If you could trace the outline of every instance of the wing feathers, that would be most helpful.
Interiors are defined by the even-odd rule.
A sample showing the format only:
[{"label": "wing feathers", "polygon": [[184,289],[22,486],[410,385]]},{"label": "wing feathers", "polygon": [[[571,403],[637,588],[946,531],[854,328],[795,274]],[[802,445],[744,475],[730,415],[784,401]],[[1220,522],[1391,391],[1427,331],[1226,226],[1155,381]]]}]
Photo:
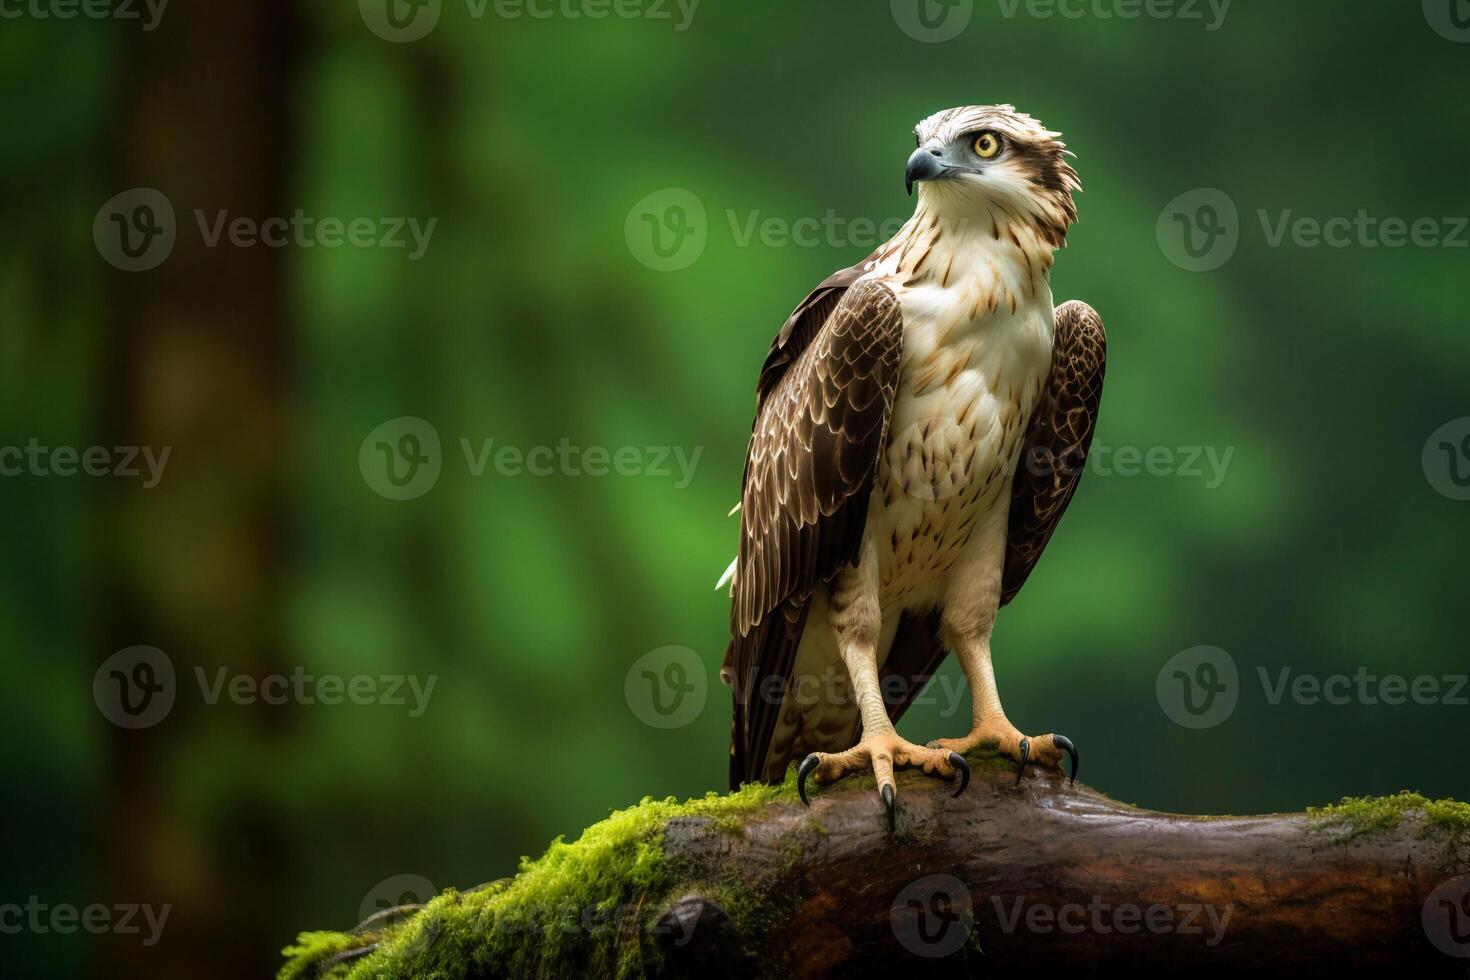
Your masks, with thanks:
[{"label": "wing feathers", "polygon": [[1097,422],[1106,366],[1106,337],[1101,317],[1087,304],[1072,300],[1057,309],[1052,373],[1048,388],[1033,415],[1013,487],[1001,603],[1009,603],[1022,588],[1059,523],[1081,478]]},{"label": "wing feathers", "polygon": [[[881,445],[897,379],[902,333],[898,304],[890,289],[864,282],[846,294],[824,326],[775,383],[760,408],[748,452],[742,515],[741,547],[735,580],[734,632],[743,635],[787,599],[831,575],[856,553],[881,452]],[[805,544],[814,547],[816,564],[792,561]]]},{"label": "wing feathers", "polygon": [[740,546],[733,583],[732,642],[726,657],[734,683],[735,718],[732,730],[731,783],[763,778],[780,700],[763,693],[770,679],[788,680],[812,590],[853,560],[859,548],[897,382],[903,332],[897,299],[885,285],[857,281],[860,272],[848,269],[825,282],[797,310],[779,334],[766,361],[759,384],[757,416],[748,449],[742,501]]}]

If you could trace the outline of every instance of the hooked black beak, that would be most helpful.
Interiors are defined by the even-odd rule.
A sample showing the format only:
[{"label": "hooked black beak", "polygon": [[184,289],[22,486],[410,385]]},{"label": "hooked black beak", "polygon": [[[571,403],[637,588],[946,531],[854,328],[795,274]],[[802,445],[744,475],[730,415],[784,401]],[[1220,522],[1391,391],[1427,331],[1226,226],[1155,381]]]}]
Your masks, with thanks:
[{"label": "hooked black beak", "polygon": [[905,177],[907,193],[912,197],[914,183],[935,179],[944,175],[949,169],[943,162],[939,155],[940,151],[920,147],[910,156],[907,163]]}]

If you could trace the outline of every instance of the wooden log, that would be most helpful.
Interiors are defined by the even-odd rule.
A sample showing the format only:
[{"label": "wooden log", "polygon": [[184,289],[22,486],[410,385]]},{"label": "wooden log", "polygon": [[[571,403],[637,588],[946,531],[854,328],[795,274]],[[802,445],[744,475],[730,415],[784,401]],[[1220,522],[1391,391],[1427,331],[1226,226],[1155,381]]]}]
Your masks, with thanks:
[{"label": "wooden log", "polygon": [[[1121,970],[1172,971],[1191,977],[1297,977],[1309,970],[1352,976],[1467,977],[1470,969],[1470,806],[1403,794],[1302,813],[1243,817],[1182,816],[1136,809],[1050,773],[1030,771],[1017,786],[1012,766],[993,758],[972,757],[975,777],[963,796],[951,798],[951,787],[909,773],[901,776],[897,829],[892,832],[870,779],[818,790],[809,809],[787,787],[752,802],[644,803],[659,810],[640,823],[637,809],[612,817],[650,848],[656,837],[657,868],[633,888],[606,880],[612,873],[563,844],[548,853],[560,880],[534,865],[482,896],[456,894],[431,904],[417,934],[362,935],[360,943],[319,941],[335,958],[328,970],[283,972],[283,976],[397,977],[432,971],[440,977],[556,976],[568,969],[664,976],[1110,976]],[[588,907],[629,911],[597,922],[547,898],[554,915],[512,910],[564,888],[567,873],[600,881],[583,899]],[[600,825],[587,831],[604,855],[623,847]]]}]

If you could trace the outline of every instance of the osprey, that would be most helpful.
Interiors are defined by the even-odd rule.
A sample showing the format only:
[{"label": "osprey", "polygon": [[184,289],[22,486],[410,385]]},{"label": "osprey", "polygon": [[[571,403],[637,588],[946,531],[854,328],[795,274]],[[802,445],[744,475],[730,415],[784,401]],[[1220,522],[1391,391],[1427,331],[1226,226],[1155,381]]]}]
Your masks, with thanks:
[{"label": "osprey", "polygon": [[[933,776],[969,782],[966,751],[991,742],[1019,764],[1018,781],[1029,762],[1058,770],[1066,752],[1074,781],[1078,763],[1075,746],[1062,735],[1025,736],[1006,718],[996,686],[989,643],[997,612],[1021,590],[1074,494],[1096,424],[1105,366],[1105,335],[1099,315],[1080,301],[1053,308],[1050,266],[1077,214],[1072,196],[1081,187],[1059,135],[1009,105],[950,108],[920,121],[905,177],[910,192],[920,187],[914,215],[895,236],[864,261],[827,278],[798,305],[772,343],[758,378],[756,415],[744,470],[738,555],[719,585],[731,582],[732,636],[721,677],[734,688],[730,782],[778,782],[797,758],[801,799],[811,773],[821,785],[871,768],[893,826],[896,768],[916,767]],[[894,725],[949,652],[959,659],[973,696],[969,734],[920,746],[901,738]]]}]

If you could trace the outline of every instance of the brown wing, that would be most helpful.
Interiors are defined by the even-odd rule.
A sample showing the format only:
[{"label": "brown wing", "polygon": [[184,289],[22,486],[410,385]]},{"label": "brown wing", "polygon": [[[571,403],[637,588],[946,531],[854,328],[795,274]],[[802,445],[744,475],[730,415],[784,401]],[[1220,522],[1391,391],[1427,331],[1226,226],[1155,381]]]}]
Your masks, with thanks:
[{"label": "brown wing", "polygon": [[1057,309],[1053,363],[1049,385],[1032,418],[1013,486],[1002,588],[1001,605],[1009,603],[1022,588],[1059,523],[1081,479],[1098,418],[1106,365],[1106,336],[1101,318],[1088,304],[1072,300]]},{"label": "brown wing", "polygon": [[[1073,300],[1056,309],[1052,367],[1047,387],[1032,416],[1013,484],[1000,604],[1008,604],[1023,586],[1060,521],[1080,481],[1097,421],[1105,371],[1106,339],[1101,317],[1087,304]],[[896,722],[941,664],[947,654],[938,636],[937,616],[921,617],[906,616],[882,672],[886,689],[904,693],[888,702],[890,715]],[[886,679],[895,676],[904,678],[902,685]]]},{"label": "brown wing", "polygon": [[825,284],[807,300],[777,338],[761,375],[757,415],[747,454],[741,512],[741,531],[732,602],[732,642],[726,661],[734,688],[731,763],[731,785],[762,778],[766,757],[804,622],[811,591],[855,558],[860,544],[898,378],[903,329],[897,299],[886,286],[864,281],[853,286]]}]

